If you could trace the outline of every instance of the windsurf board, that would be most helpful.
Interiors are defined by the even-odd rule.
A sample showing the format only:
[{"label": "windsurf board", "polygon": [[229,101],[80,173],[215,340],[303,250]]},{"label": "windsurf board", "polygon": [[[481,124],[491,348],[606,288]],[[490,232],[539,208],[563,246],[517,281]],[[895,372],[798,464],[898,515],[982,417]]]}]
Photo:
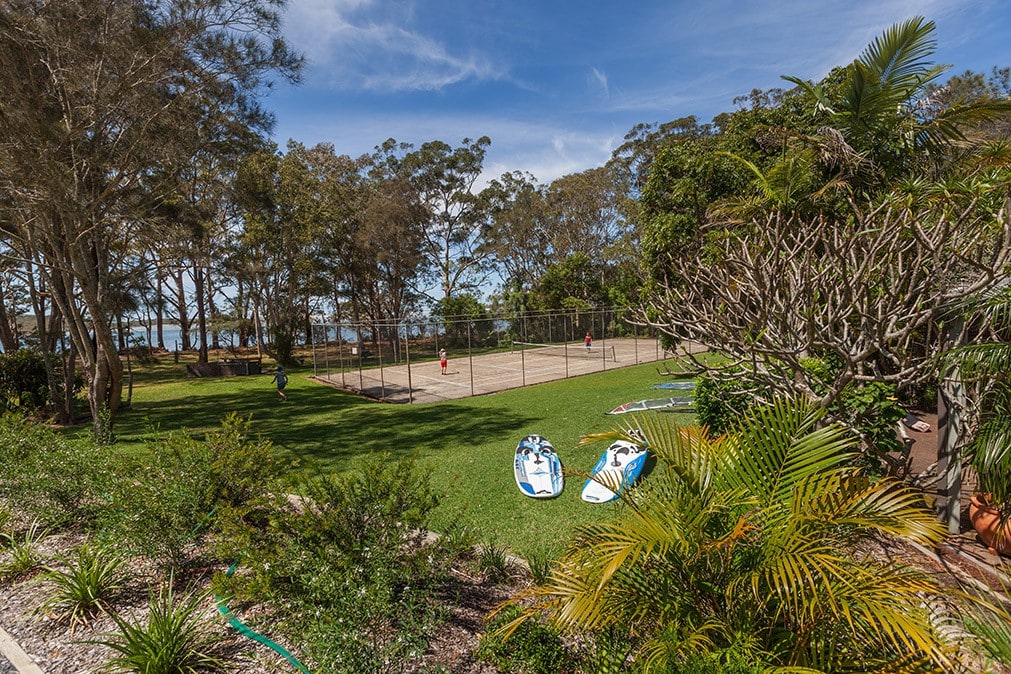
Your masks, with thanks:
[{"label": "windsurf board", "polygon": [[528,435],[519,442],[516,448],[514,462],[514,471],[516,482],[522,493],[533,498],[551,498],[560,494],[564,486],[564,479],[561,462],[553,447],[547,439],[538,435]]},{"label": "windsurf board", "polygon": [[691,398],[672,397],[666,398],[643,400],[626,403],[615,408],[606,414],[621,414],[631,412],[638,412],[652,410],[658,410],[667,408],[690,407],[695,401]]},{"label": "windsurf board", "polygon": [[622,439],[611,444],[600,457],[591,472],[591,477],[584,483],[581,494],[582,500],[593,503],[609,502],[617,498],[624,489],[631,488],[643,470],[647,457],[646,447]]},{"label": "windsurf board", "polygon": [[665,382],[657,384],[651,386],[652,389],[671,390],[694,390],[697,384],[693,381],[678,381],[676,382]]}]

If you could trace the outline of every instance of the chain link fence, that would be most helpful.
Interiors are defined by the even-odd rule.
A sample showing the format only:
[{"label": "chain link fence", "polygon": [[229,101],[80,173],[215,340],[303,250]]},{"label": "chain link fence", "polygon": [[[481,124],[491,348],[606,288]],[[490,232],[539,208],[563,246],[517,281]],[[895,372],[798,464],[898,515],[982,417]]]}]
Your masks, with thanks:
[{"label": "chain link fence", "polygon": [[[543,381],[547,370],[556,370],[550,378],[559,378],[657,360],[663,357],[655,331],[630,323],[622,309],[606,309],[590,311],[528,312],[472,318],[423,316],[383,322],[318,322],[312,328],[313,375],[326,382],[386,401],[405,402],[471,395]],[[455,366],[448,373],[456,378],[443,382],[431,381],[431,375],[439,369],[439,353],[444,349]],[[453,387],[455,395],[435,393],[435,388]],[[503,384],[495,389],[496,378]]]}]

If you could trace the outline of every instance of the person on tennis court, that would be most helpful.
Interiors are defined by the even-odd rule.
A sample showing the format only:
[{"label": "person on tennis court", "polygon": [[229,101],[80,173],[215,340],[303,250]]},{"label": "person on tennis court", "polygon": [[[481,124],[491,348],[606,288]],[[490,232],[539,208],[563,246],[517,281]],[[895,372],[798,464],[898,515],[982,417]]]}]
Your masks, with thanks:
[{"label": "person on tennis court", "polygon": [[587,353],[591,352],[592,338],[591,333],[587,332],[584,338],[584,341]]},{"label": "person on tennis court", "polygon": [[448,362],[447,355],[445,349],[441,349],[439,353],[440,362],[441,370],[441,374],[444,375],[448,374],[447,370],[448,366]]}]

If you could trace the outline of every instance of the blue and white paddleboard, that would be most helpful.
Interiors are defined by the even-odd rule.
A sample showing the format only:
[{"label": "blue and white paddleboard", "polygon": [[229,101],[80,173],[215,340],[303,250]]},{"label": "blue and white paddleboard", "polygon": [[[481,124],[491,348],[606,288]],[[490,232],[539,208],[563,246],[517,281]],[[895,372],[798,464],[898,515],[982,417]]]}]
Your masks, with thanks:
[{"label": "blue and white paddleboard", "polygon": [[608,502],[618,498],[620,492],[632,487],[644,468],[647,457],[647,451],[645,446],[622,440],[610,444],[591,471],[591,476],[584,484],[581,495],[582,500],[594,503]]},{"label": "blue and white paddleboard", "polygon": [[656,384],[651,386],[652,389],[669,390],[694,390],[697,384],[693,381],[677,381],[675,382],[667,382]]},{"label": "blue and white paddleboard", "polygon": [[519,442],[516,448],[514,463],[515,480],[520,489],[525,495],[535,498],[550,498],[560,495],[564,486],[564,479],[560,459],[548,440],[538,435],[528,435]]}]

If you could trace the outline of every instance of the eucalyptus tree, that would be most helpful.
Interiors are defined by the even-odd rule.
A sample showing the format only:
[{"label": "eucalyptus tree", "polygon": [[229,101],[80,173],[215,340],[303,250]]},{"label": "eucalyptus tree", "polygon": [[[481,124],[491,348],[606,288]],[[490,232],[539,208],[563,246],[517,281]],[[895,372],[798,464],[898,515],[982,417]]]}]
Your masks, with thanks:
[{"label": "eucalyptus tree", "polygon": [[549,185],[545,197],[546,218],[552,258],[557,262],[579,252],[593,260],[602,260],[606,255],[609,247],[623,235],[625,224],[618,209],[620,195],[612,172],[605,166],[559,177]]},{"label": "eucalyptus tree", "polygon": [[486,219],[482,237],[502,277],[504,293],[519,301],[519,306],[523,306],[525,298],[543,274],[550,262],[550,247],[548,218],[546,202],[546,187],[539,184],[533,176],[519,171],[505,174],[491,181],[479,194]]},{"label": "eucalyptus tree", "polygon": [[480,238],[483,215],[479,210],[480,202],[473,190],[482,172],[485,153],[491,142],[487,136],[475,140],[464,138],[460,147],[454,148],[442,141],[430,141],[404,156],[403,163],[428,212],[428,225],[425,230],[423,251],[431,266],[437,273],[442,294],[449,297],[459,290],[472,290],[482,283],[490,253]]},{"label": "eucalyptus tree", "polygon": [[[357,270],[360,276],[356,284],[362,296],[354,299],[360,302],[366,300],[367,313],[377,323],[399,320],[417,308],[422,295],[420,287],[425,277],[428,259],[424,252],[430,213],[411,181],[404,163],[387,149],[379,148],[368,161],[358,228],[353,232],[349,267]],[[396,349],[399,342],[394,333],[386,335]]]},{"label": "eucalyptus tree", "polygon": [[280,33],[280,0],[127,0],[116,2],[10,0],[0,10],[0,81],[5,94],[0,101],[0,188],[5,220],[23,249],[39,252],[38,274],[46,277],[87,376],[89,401],[96,432],[101,430],[103,409],[115,415],[122,393],[122,369],[111,327],[110,292],[110,249],[121,241],[139,238],[151,226],[144,216],[164,195],[146,188],[145,179],[164,165],[178,165],[195,155],[204,139],[197,130],[212,110],[230,110],[235,119],[263,131],[271,121],[255,100],[277,76],[296,80],[302,62],[286,45]]},{"label": "eucalyptus tree", "polygon": [[325,222],[325,201],[318,200],[318,183],[313,179],[314,169],[312,158],[314,151],[292,141],[285,156],[262,152],[251,155],[241,165],[236,178],[236,189],[243,211],[244,226],[237,258],[239,275],[249,282],[255,298],[258,314],[264,322],[278,362],[291,364],[293,347],[308,322],[310,301],[314,290],[315,254]]}]

